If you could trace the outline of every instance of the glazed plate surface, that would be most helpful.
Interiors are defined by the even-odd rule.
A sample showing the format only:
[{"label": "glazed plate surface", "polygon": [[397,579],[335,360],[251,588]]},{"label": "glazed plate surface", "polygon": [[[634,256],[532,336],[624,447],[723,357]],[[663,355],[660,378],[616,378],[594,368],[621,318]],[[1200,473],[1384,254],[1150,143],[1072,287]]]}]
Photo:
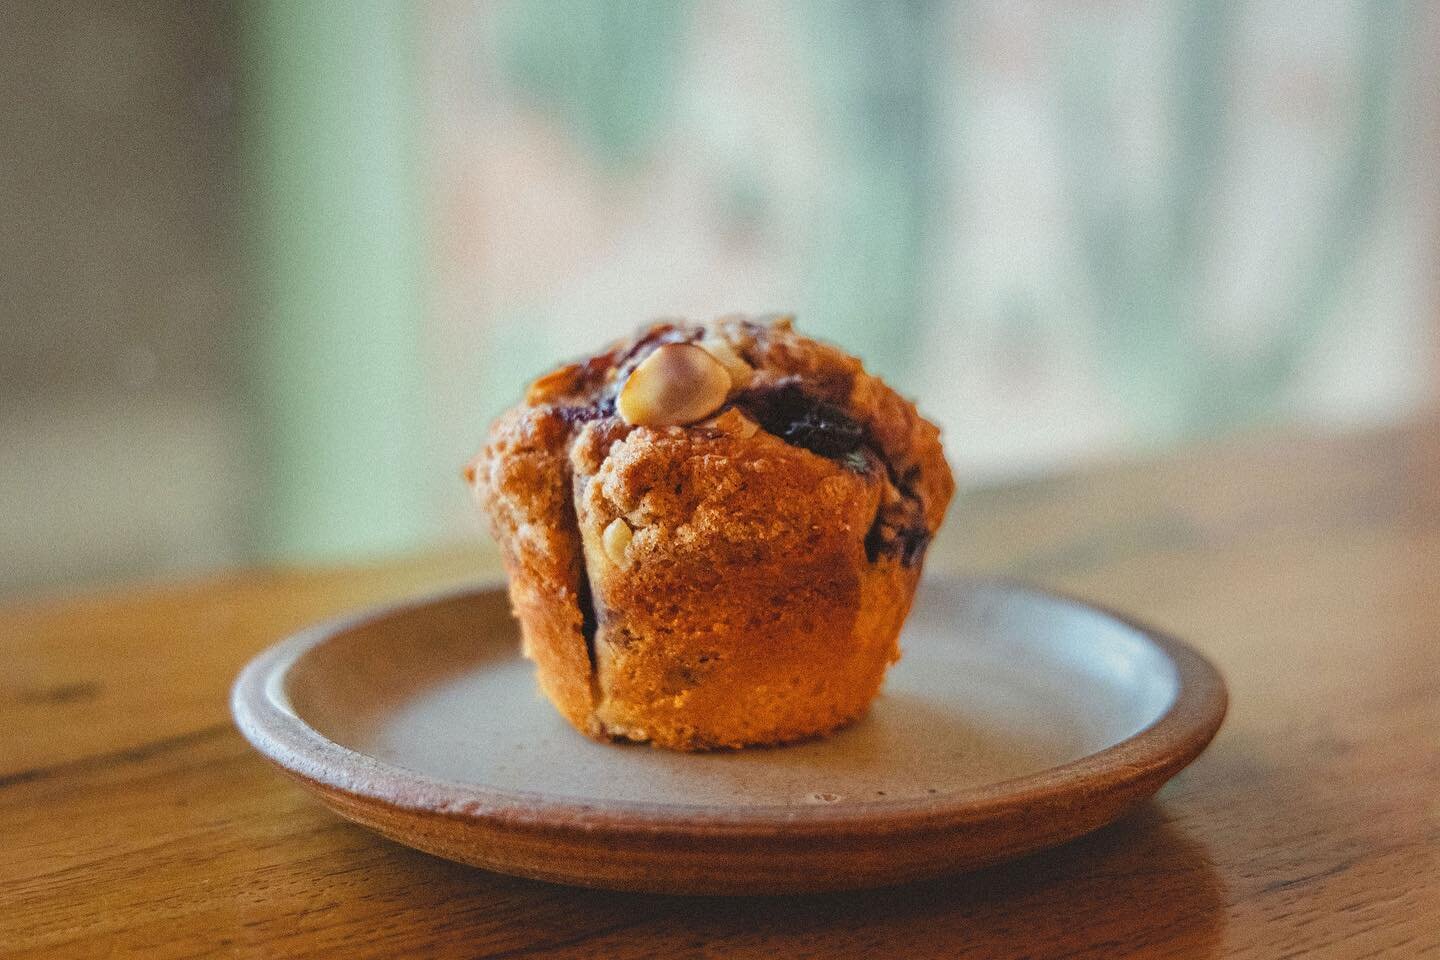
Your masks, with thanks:
[{"label": "glazed plate surface", "polygon": [[999,580],[931,581],[923,586],[901,640],[903,655],[866,718],[830,738],[781,748],[698,754],[592,742],[571,729],[538,693],[501,587],[442,597],[317,626],[261,653],[238,677],[231,700],[238,726],[257,749],[342,815],[410,846],[489,869],[558,882],[621,889],[697,893],[802,892],[890,884],[973,868],[1063,842],[1110,822],[1150,795],[1203,751],[1223,719],[1227,699],[1222,679],[1202,657],[1178,641],[1079,602]]}]

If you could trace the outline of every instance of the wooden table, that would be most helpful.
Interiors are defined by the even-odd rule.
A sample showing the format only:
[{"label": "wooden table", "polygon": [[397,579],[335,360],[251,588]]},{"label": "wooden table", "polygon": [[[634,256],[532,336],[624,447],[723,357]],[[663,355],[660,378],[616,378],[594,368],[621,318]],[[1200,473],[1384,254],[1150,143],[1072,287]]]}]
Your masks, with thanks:
[{"label": "wooden table", "polygon": [[432,557],[373,569],[258,573],[0,608],[0,955],[7,957],[391,956],[788,957],[1363,957],[1440,955],[1440,424],[1346,438],[1259,435],[1163,459],[968,495],[951,520],[930,569],[1005,570],[1121,607],[1189,639],[1216,661],[1231,682],[1232,714],[1209,752],[1138,813],[1090,838],[1023,861],[946,881],[859,894],[794,899],[700,900],[574,890],[486,874],[402,848],[329,815],[251,751],[227,720],[227,685],[254,652],[301,625],[357,606],[463,582],[495,566],[485,554]]}]

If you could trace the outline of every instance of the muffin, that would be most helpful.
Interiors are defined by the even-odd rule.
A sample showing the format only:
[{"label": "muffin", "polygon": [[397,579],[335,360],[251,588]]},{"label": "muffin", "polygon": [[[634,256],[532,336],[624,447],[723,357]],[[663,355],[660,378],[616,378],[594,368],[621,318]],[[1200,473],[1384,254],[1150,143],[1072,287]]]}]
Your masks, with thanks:
[{"label": "muffin", "polygon": [[790,317],[726,317],[711,323],[659,322],[589,358],[549,372],[531,384],[523,402],[501,415],[465,474],[503,552],[514,612],[542,691],[573,726],[593,738],[640,741],[682,750],[777,744],[826,734],[863,714],[899,653],[897,638],[912,601],[928,544],[941,523],[954,486],[935,427],[850,354],[796,333]]}]

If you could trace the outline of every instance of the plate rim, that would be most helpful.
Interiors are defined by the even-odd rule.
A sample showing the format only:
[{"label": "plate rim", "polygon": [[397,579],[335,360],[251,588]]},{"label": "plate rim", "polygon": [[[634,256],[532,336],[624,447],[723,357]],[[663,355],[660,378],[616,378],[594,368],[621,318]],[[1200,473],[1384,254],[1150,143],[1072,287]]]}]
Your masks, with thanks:
[{"label": "plate rim", "polygon": [[409,770],[334,742],[299,717],[284,698],[283,684],[289,670],[309,651],[352,629],[430,605],[506,590],[504,582],[493,579],[320,621],[271,645],[248,662],[231,686],[230,710],[238,730],[259,753],[293,777],[354,799],[410,812],[513,829],[569,829],[589,835],[775,839],[850,838],[951,829],[995,820],[1011,812],[1075,795],[1121,794],[1158,777],[1161,784],[1192,762],[1209,745],[1227,714],[1229,697],[1222,675],[1209,660],[1188,644],[1123,612],[1076,596],[1004,576],[927,577],[920,589],[971,594],[983,590],[1037,598],[1098,614],[1126,626],[1164,655],[1177,673],[1177,696],[1158,719],[1135,733],[1100,750],[1036,772],[930,797],[829,806],[667,804],[635,801],[594,801],[452,781]]}]

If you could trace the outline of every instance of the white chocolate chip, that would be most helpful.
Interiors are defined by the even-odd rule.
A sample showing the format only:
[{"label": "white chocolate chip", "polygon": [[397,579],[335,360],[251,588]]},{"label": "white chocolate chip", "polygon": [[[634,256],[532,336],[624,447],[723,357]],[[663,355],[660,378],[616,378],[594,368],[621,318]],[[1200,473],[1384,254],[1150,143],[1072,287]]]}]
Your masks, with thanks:
[{"label": "white chocolate chip", "polygon": [[617,411],[626,422],[634,425],[655,427],[687,424],[703,419],[723,404],[732,386],[731,376],[720,362],[703,349],[689,343],[673,343],[660,346],[635,368],[622,386],[617,399]]},{"label": "white chocolate chip", "polygon": [[606,556],[617,566],[622,568],[628,565],[627,551],[633,536],[633,531],[623,518],[616,517],[604,530],[602,536],[602,543]]},{"label": "white chocolate chip", "polygon": [[738,353],[728,341],[712,331],[707,333],[698,345],[718,361],[726,370],[730,376],[733,388],[737,389],[745,387],[754,376],[754,370]]}]

